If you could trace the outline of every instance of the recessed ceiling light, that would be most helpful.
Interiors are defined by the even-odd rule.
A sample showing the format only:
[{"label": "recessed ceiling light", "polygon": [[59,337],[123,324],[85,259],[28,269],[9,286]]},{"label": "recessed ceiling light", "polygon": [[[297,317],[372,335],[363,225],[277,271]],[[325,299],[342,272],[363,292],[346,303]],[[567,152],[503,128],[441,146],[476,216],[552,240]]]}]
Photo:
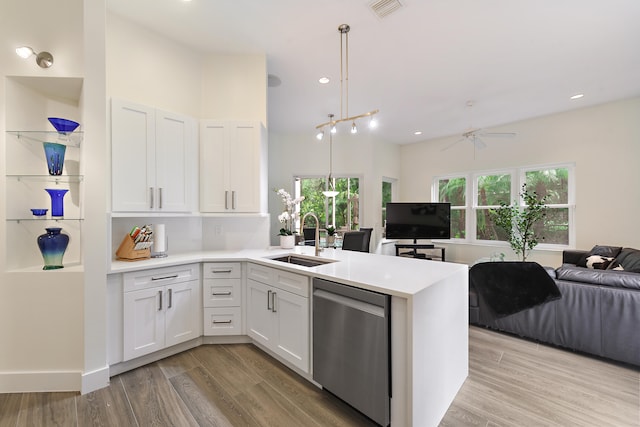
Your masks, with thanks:
[{"label": "recessed ceiling light", "polygon": [[416,131],[415,130],[414,135],[422,135],[422,131]]},{"label": "recessed ceiling light", "polygon": [[327,77],[322,77],[317,81],[322,84],[326,84],[330,82],[330,79]]},{"label": "recessed ceiling light", "polygon": [[581,98],[585,95],[581,93],[578,94],[576,94],[570,97],[571,100],[573,100]]}]

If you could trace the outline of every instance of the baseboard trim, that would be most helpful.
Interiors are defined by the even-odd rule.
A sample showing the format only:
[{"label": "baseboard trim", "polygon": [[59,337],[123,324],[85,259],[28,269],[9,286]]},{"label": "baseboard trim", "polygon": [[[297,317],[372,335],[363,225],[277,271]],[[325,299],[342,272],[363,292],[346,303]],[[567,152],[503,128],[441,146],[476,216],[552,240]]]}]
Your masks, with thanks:
[{"label": "baseboard trim", "polygon": [[89,372],[85,372],[82,376],[81,389],[80,391],[83,395],[91,392],[108,386],[110,381],[109,372],[109,367],[108,365],[93,371]]},{"label": "baseboard trim", "polygon": [[40,392],[61,392],[72,391],[77,392],[80,390],[82,373],[79,371],[29,371],[27,372],[0,372],[0,393],[17,393]]},{"label": "baseboard trim", "polygon": [[109,376],[112,377],[162,359],[199,346],[202,344],[202,337],[197,338],[150,354],[130,360],[117,363],[109,366]]}]

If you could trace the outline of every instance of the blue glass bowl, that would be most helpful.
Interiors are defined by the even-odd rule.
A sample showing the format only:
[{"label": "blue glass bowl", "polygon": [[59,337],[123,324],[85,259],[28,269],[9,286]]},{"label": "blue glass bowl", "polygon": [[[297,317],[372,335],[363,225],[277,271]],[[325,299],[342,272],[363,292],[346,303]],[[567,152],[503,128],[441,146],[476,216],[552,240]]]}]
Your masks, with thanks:
[{"label": "blue glass bowl", "polygon": [[79,125],[77,122],[66,119],[53,117],[48,118],[49,121],[59,133],[70,133],[74,131]]},{"label": "blue glass bowl", "polygon": [[33,215],[36,216],[45,216],[48,210],[49,209],[39,209],[33,208],[29,210],[31,210]]}]

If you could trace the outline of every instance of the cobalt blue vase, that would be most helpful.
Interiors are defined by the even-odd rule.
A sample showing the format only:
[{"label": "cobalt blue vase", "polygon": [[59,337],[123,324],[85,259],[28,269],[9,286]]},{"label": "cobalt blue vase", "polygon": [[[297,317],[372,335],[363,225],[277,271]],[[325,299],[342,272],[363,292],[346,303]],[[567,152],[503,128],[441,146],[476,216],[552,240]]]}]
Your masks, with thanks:
[{"label": "cobalt blue vase", "polygon": [[57,176],[62,174],[66,149],[66,146],[62,144],[47,142],[43,143],[49,174],[52,175]]},{"label": "cobalt blue vase", "polygon": [[70,190],[66,189],[44,189],[49,193],[51,200],[51,217],[60,217],[64,216],[64,207],[63,203],[64,195]]},{"label": "cobalt blue vase", "polygon": [[61,227],[51,227],[46,229],[46,233],[38,236],[37,241],[40,250],[45,264],[42,270],[50,270],[63,268],[63,264],[62,261],[69,242],[69,236],[61,233]]}]

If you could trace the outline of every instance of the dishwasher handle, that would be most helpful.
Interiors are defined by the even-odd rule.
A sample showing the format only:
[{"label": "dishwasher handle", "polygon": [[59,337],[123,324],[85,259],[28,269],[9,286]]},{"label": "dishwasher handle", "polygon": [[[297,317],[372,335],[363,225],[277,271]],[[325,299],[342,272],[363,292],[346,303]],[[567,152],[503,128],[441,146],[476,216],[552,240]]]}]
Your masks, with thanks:
[{"label": "dishwasher handle", "polygon": [[322,289],[315,289],[313,293],[314,298],[324,299],[335,303],[368,313],[372,315],[384,318],[385,316],[385,311],[384,307],[376,305],[330,292]]}]

